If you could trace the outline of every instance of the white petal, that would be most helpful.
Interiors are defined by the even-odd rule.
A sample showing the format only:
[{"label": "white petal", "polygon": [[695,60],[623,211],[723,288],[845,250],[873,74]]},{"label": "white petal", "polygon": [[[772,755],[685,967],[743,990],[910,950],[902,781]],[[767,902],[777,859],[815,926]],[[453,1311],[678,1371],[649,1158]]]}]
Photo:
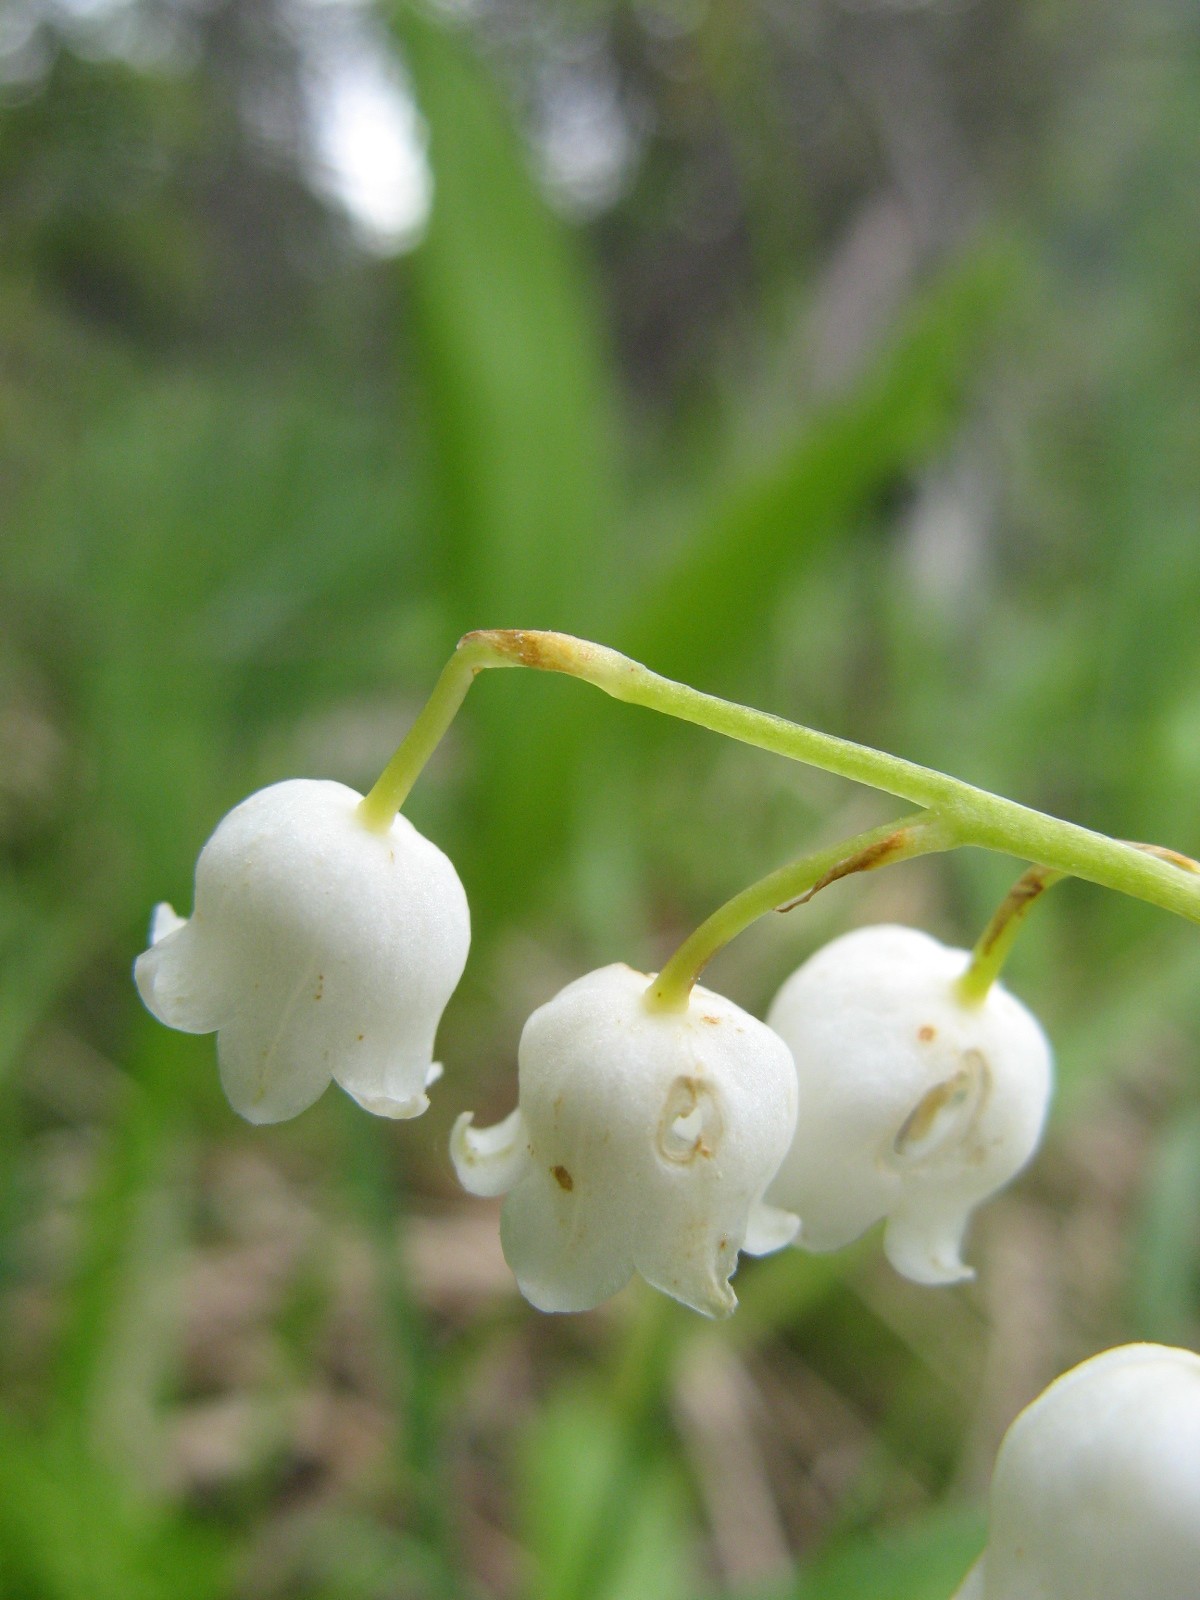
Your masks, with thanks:
[{"label": "white petal", "polygon": [[631,1242],[603,1211],[590,1203],[585,1187],[560,1165],[554,1173],[531,1163],[530,1169],[506,1197],[501,1212],[501,1241],[504,1254],[524,1297],[538,1309],[549,1312],[578,1312],[591,1309],[623,1288],[634,1273]]},{"label": "white petal", "polygon": [[801,1229],[800,1219],[794,1214],[760,1201],[751,1211],[742,1250],[746,1253],[755,1256],[762,1256],[778,1250],[793,1242]]},{"label": "white petal", "polygon": [[963,1263],[960,1252],[970,1214],[957,1210],[942,1213],[931,1208],[902,1207],[888,1221],[884,1234],[884,1252],[894,1268],[914,1282],[931,1286],[947,1285],[972,1280],[975,1275],[974,1270]]},{"label": "white petal", "polygon": [[370,1113],[396,1120],[409,1119],[423,1113],[430,1102],[424,1089],[441,1075],[441,1069],[427,1060],[428,1046],[417,1045],[415,1053],[406,1060],[398,1058],[398,1047],[376,1044],[373,1037],[357,1033],[353,1040],[342,1040],[331,1055],[336,1061],[333,1075],[339,1086]]},{"label": "white petal", "polygon": [[184,926],[186,920],[178,915],[169,903],[162,902],[156,905],[152,913],[149,931],[149,941],[152,946]]},{"label": "white petal", "polygon": [[312,977],[308,977],[270,1013],[264,1005],[246,1008],[234,1021],[219,1028],[217,1046],[221,1083],[234,1110],[251,1122],[258,1124],[281,1122],[301,1113],[317,1100],[330,1081],[328,1052],[319,1036],[306,1026],[305,1010]]},{"label": "white petal", "polygon": [[487,1128],[477,1129],[472,1126],[472,1112],[463,1113],[456,1120],[451,1134],[450,1153],[459,1181],[468,1192],[481,1197],[493,1197],[507,1193],[529,1168],[528,1140],[519,1107],[499,1123]]},{"label": "white petal", "polygon": [[719,1240],[692,1253],[674,1249],[667,1252],[649,1251],[643,1246],[638,1255],[637,1270],[650,1285],[704,1315],[719,1319],[731,1316],[739,1303],[729,1280],[737,1265],[737,1248],[722,1247]]},{"label": "white petal", "polygon": [[986,1600],[986,1576],[982,1559],[972,1569],[961,1588],[956,1593],[951,1600]]},{"label": "white petal", "polygon": [[197,1034],[215,1031],[229,1017],[234,1001],[210,957],[210,951],[188,922],[177,919],[178,927],[158,935],[151,947],[139,956],[134,965],[134,980],[144,1004],[163,1023],[180,1031]]}]

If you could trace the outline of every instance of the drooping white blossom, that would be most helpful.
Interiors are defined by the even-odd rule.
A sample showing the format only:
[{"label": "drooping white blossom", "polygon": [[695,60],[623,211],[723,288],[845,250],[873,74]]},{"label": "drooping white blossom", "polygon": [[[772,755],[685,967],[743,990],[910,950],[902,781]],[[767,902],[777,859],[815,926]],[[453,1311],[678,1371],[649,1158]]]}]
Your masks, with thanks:
[{"label": "drooping white blossom", "polygon": [[884,1249],[895,1268],[914,1281],[933,1285],[971,1277],[960,1248],[972,1209],[1010,1180],[1028,1162],[1040,1139],[1052,1084],[1051,1052],[1043,1031],[1032,1014],[997,983],[980,1003],[967,1003],[955,987],[970,958],[915,929],[884,925],[862,928],[827,944],[786,981],[768,1012],[768,1023],[789,1045],[795,1058],[804,1113],[769,1198],[802,1218],[798,1243],[816,1252],[839,1249],[885,1218]]},{"label": "drooping white blossom", "polygon": [[1000,1446],[991,1487],[987,1549],[954,1600],[1196,1600],[1200,1593],[1200,1356],[1186,1350],[1143,1344],[1109,1350],[1064,1374],[1016,1418]]},{"label": "drooping white blossom", "polygon": [[519,1045],[519,1108],[494,1128],[474,1129],[470,1113],[459,1118],[452,1135],[452,1157],[462,1185],[478,1195],[506,1194],[500,1223],[503,1249],[524,1296],[543,1311],[583,1311],[621,1290],[635,1272],[664,1292],[706,1314],[725,1315],[737,1304],[729,1282],[740,1250],[761,1255],[790,1241],[797,1219],[763,1203],[764,1192],[788,1147],[797,1116],[796,1076],[789,1051],[776,1034],[728,1000],[696,987],[685,1011],[657,1011],[647,1003],[648,975],[614,964],[574,981],[528,1019]]},{"label": "drooping white blossom", "polygon": [[194,915],[184,922],[165,904],[153,913],[150,948],[135,963],[135,980],[145,1004],[161,1021],[184,1032],[216,1032],[221,1081],[234,1108],[254,1123],[276,1122],[295,1115],[315,1101],[332,1078],[374,1114],[413,1117],[427,1108],[426,1087],[441,1071],[432,1059],[435,1030],[465,965],[470,935],[466,897],[454,868],[442,851],[399,815],[385,834],[371,830],[359,819],[357,792],[331,781],[289,780],[252,794],[221,821],[197,860]]}]

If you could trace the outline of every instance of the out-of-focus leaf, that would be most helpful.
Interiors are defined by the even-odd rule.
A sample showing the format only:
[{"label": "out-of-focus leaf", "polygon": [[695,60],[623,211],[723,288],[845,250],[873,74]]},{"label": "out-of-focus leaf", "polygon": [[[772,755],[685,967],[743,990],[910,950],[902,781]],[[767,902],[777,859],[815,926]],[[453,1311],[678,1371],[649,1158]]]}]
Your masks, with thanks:
[{"label": "out-of-focus leaf", "polygon": [[[585,1591],[591,1600],[682,1600],[694,1592],[688,1573],[688,1534],[680,1489],[661,1456],[654,1454],[631,1460],[611,1410],[596,1393],[577,1389],[561,1392],[547,1403],[526,1438],[521,1463],[522,1513],[528,1547],[537,1567],[529,1592],[533,1600],[568,1600]],[[616,1518],[606,1517],[615,1477],[626,1474]],[[602,1561],[604,1577],[591,1588],[592,1564]]]},{"label": "out-of-focus leaf", "polygon": [[120,1476],[94,1459],[75,1432],[65,1429],[34,1433],[0,1418],[0,1594],[42,1600],[208,1600],[228,1594],[229,1556],[219,1550],[216,1538],[173,1513],[137,1499]]},{"label": "out-of-focus leaf", "polygon": [[1195,1106],[1165,1127],[1149,1165],[1133,1259],[1131,1295],[1137,1333],[1144,1338],[1169,1343],[1191,1344],[1200,1318],[1200,1106]]},{"label": "out-of-focus leaf", "polygon": [[[569,235],[539,196],[514,127],[494,84],[464,38],[408,4],[392,10],[421,109],[429,127],[434,190],[429,232],[409,263],[411,330],[432,462],[433,560],[455,635],[472,627],[521,626],[593,633],[604,602],[613,520],[611,424],[614,408],[597,309]],[[486,917],[488,902],[508,898],[524,884],[540,853],[562,851],[569,775],[546,760],[546,734],[554,703],[536,687],[526,689],[519,717],[491,686],[471,707],[488,793],[461,846],[475,860],[473,905]]]},{"label": "out-of-focus leaf", "polygon": [[972,1511],[939,1512],[893,1533],[861,1535],[838,1546],[800,1574],[794,1586],[758,1589],[727,1596],[725,1600],[948,1600],[975,1560],[986,1538],[982,1516]]},{"label": "out-of-focus leaf", "polygon": [[789,1248],[759,1260],[743,1260],[736,1281],[739,1304],[738,1315],[727,1325],[730,1341],[742,1345],[757,1343],[782,1329],[793,1326],[834,1292],[865,1253],[879,1248],[873,1234],[835,1254],[810,1254]]},{"label": "out-of-focus leaf", "polygon": [[395,7],[399,33],[429,133],[435,195],[427,235],[410,260],[412,332],[428,409],[436,471],[439,560],[459,626],[584,626],[595,615],[610,515],[609,423],[612,405],[596,306],[566,229],[551,215],[535,188],[516,131],[493,83],[463,36],[433,21],[415,6]]},{"label": "out-of-focus leaf", "polygon": [[853,390],[823,411],[805,419],[769,461],[715,504],[679,557],[660,573],[617,631],[618,646],[666,674],[696,680],[761,634],[762,618],[782,586],[789,583],[888,486],[930,458],[960,418],[964,394],[1011,285],[1012,271],[1006,255],[989,250],[968,256],[949,269],[910,310],[902,326]]},{"label": "out-of-focus leaf", "polygon": [[5,1083],[31,1033],[59,999],[83,963],[96,936],[92,918],[85,908],[73,906],[40,911],[32,906],[19,925],[4,928],[0,936],[0,1087]]},{"label": "out-of-focus leaf", "polygon": [[[155,1301],[154,1282],[162,1283],[162,1267],[174,1252],[176,1237],[169,1220],[183,1202],[179,1187],[181,1156],[179,1110],[184,1097],[176,1084],[194,1071],[196,1060],[212,1043],[169,1032],[147,1017],[140,1018],[130,1062],[134,1077],[84,1212],[82,1238],[59,1338],[54,1399],[61,1412],[110,1425],[124,1384],[140,1385],[138,1366],[143,1356],[152,1358],[151,1384],[170,1364],[175,1329],[173,1318],[159,1303],[157,1317],[131,1334],[130,1312],[142,1299],[144,1309]],[[123,1349],[131,1339],[143,1341],[143,1349]]]}]

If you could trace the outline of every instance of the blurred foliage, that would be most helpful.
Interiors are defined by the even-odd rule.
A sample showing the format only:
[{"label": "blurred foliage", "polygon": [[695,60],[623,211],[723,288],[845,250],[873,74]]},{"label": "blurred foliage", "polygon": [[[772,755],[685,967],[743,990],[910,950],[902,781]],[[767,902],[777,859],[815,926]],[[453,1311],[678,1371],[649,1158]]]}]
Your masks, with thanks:
[{"label": "blurred foliage", "polygon": [[[978,1222],[975,1287],[931,1295],[890,1276],[873,1238],[833,1259],[788,1253],[740,1270],[738,1317],[718,1332],[634,1289],[588,1318],[542,1319],[520,1305],[498,1256],[493,1212],[454,1195],[443,1150],[455,1111],[508,1109],[515,1042],[527,1011],[585,966],[623,958],[650,969],[721,898],[793,853],[885,817],[884,801],[529,674],[489,674],[413,797],[412,814],[461,865],[478,936],[439,1046],[451,1069],[426,1119],[401,1128],[366,1125],[330,1097],[294,1125],[259,1133],[232,1125],[205,1041],[167,1034],[139,1010],[126,974],[155,898],[188,905],[194,854],[223,811],[254,786],[302,771],[368,785],[465,627],[534,624],[591,633],[691,682],[893,750],[1111,832],[1200,851],[1200,330],[1193,271],[1200,212],[1200,26],[1169,0],[928,5],[502,0],[463,8],[382,3],[370,15],[425,118],[435,203],[415,249],[371,254],[315,173],[312,68],[340,24],[317,0],[137,0],[105,7],[13,0],[0,15],[0,1305],[0,1595],[20,1600],[115,1596],[617,1600],[711,1594],[734,1600],[945,1600],[981,1544],[980,1496],[998,1437],[1017,1409],[1066,1364],[1121,1338],[1200,1341],[1200,947],[1189,929],[1080,885],[1057,890],[1023,936],[1012,978],[1054,1035],[1064,1084],[1048,1150]],[[967,941],[1008,884],[1013,864],[967,854],[846,885],[746,936],[715,965],[713,983],[755,1008],[802,955],[852,922],[895,917]]]}]

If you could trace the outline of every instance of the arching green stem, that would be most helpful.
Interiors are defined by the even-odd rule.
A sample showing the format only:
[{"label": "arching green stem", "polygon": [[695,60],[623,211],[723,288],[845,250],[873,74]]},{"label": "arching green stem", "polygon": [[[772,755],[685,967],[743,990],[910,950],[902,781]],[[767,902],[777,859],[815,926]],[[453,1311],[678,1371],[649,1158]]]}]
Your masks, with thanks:
[{"label": "arching green stem", "polygon": [[956,844],[992,849],[1115,889],[1200,923],[1200,878],[1136,847],[1000,797],[932,769],[701,692],[659,675],[613,650],[563,634],[524,630],[498,630],[466,634],[442,675],[429,702],[375,786],[362,803],[361,814],[369,826],[385,830],[457,710],[474,676],[483,668],[521,666],[560,672],[582,679],[619,700],[656,711],[882,790],[936,813]]},{"label": "arching green stem", "polygon": [[683,1010],[687,1007],[689,993],[703,967],[723,946],[769,910],[789,911],[841,877],[953,847],[957,841],[933,812],[923,812],[897,822],[889,823],[788,863],[733,897],[717,910],[673,953],[647,992],[647,1003],[657,1010]]}]

